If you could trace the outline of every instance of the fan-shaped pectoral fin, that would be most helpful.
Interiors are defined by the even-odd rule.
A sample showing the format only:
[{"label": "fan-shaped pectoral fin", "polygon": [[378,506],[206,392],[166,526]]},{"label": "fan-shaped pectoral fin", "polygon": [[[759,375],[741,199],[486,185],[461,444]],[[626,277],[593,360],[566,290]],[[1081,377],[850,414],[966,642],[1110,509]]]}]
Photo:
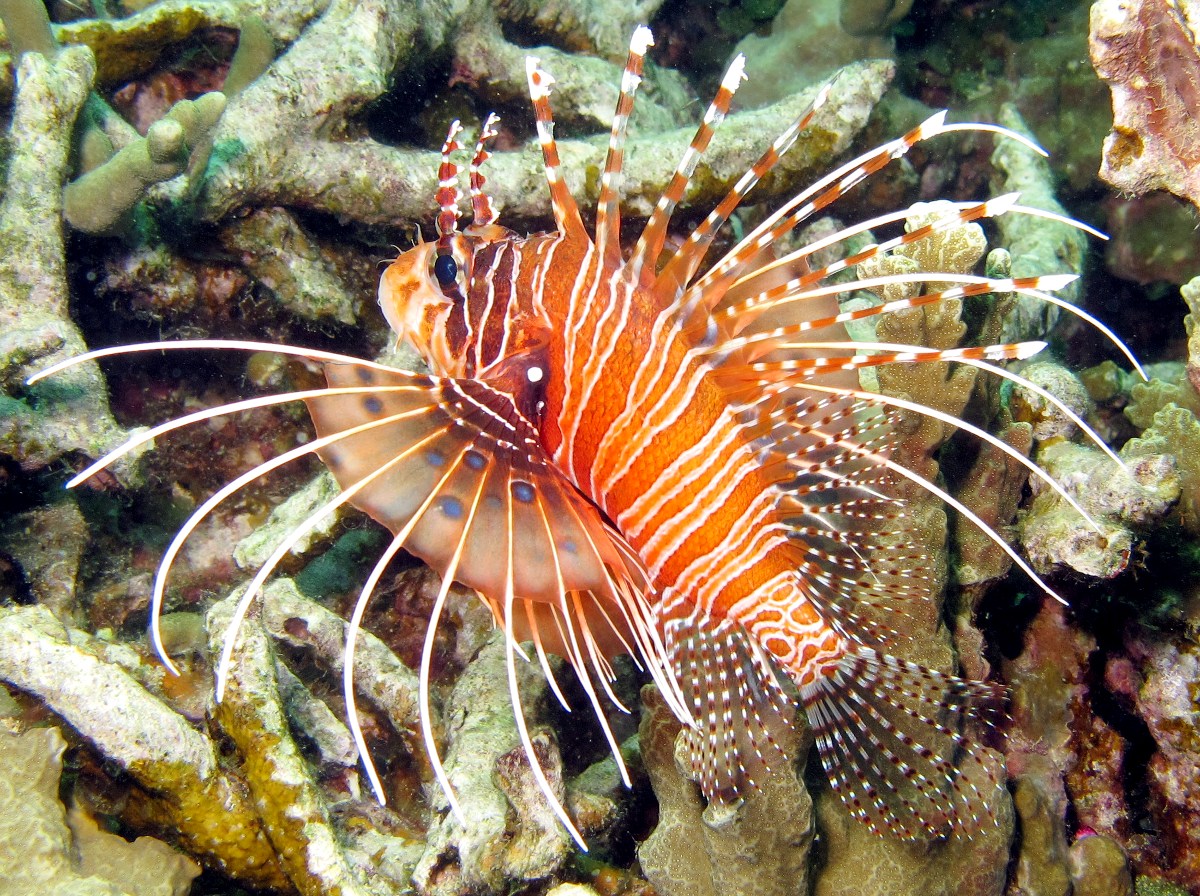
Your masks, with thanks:
[{"label": "fan-shaped pectoral fin", "polygon": [[403,538],[405,548],[444,575],[458,550],[454,579],[494,600],[503,597],[510,574],[505,534],[512,532],[511,589],[518,598],[561,606],[564,594],[579,591],[613,596],[632,582],[641,587],[646,575],[593,504],[563,475],[542,449],[535,429],[517,410],[510,395],[484,382],[331,364],[325,368],[330,385],[374,386],[365,394],[318,396],[306,401],[319,436],[348,432],[318,452],[345,491],[356,487],[351,503]]}]

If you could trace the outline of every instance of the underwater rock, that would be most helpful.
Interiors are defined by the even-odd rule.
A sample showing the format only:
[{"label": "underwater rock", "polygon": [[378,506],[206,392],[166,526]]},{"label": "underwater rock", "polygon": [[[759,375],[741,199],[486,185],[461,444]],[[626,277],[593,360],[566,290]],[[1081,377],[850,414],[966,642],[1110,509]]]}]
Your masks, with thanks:
[{"label": "underwater rock", "polygon": [[[309,654],[318,665],[341,677],[348,624],[343,618],[317,602],[302,595],[293,580],[277,577],[264,588],[260,611],[262,623],[271,636],[289,648]],[[412,750],[420,749],[417,677],[380,639],[368,632],[360,631],[357,636],[354,669],[355,682],[358,693],[367,698],[374,708],[382,712],[393,729],[404,738]],[[435,728],[440,721],[434,718]]]},{"label": "underwater rock", "polygon": [[[1031,423],[1033,436],[1039,443],[1057,438],[1072,439],[1079,433],[1078,427],[1070,418],[1042,395],[1019,384],[1014,387],[1011,403],[1013,416],[1017,421]],[[1036,360],[1025,365],[1020,372],[1022,376],[1063,402],[1076,416],[1086,418],[1092,409],[1089,396],[1083,384],[1075,374],[1058,363],[1048,360]]]},{"label": "underwater rock", "polygon": [[257,210],[231,221],[222,228],[219,238],[224,247],[238,256],[245,270],[291,313],[302,319],[354,324],[362,313],[363,296],[354,292],[332,267],[317,241],[307,233],[293,215],[279,208]]},{"label": "underwater rock", "polygon": [[[214,708],[213,719],[240,750],[240,768],[259,816],[287,877],[301,894],[339,893],[354,896],[386,892],[385,888],[354,873],[331,822],[327,803],[289,730],[275,671],[275,662],[265,630],[256,618],[249,618],[242,624],[232,659],[224,697]],[[234,594],[210,608],[207,620],[211,654],[219,656],[239,593]]]},{"label": "underwater rock", "polygon": [[[530,49],[508,41],[493,11],[484,8],[466,22],[453,43],[454,56],[449,87],[468,86],[493,106],[523,108],[528,104],[526,60]],[[617,99],[624,61],[624,47],[620,61],[569,54],[553,46],[539,47],[536,54],[546,70],[555,72],[554,117],[561,134],[607,131]],[[686,125],[693,94],[684,77],[672,68],[646,67],[630,120],[631,128],[646,134]],[[474,123],[463,121],[469,132]]]},{"label": "underwater rock", "polygon": [[838,0],[789,0],[772,21],[768,35],[763,36],[752,32],[739,42],[736,49],[746,56],[748,81],[738,90],[738,100],[746,106],[757,107],[776,101],[826,79],[842,66],[863,59],[887,59],[893,56],[893,42],[886,29],[874,30],[868,22],[862,31],[849,22],[845,0],[839,4]]},{"label": "underwater rock", "polygon": [[[1117,843],[1129,844],[1134,822],[1126,794],[1128,743],[1101,715],[1093,710],[1090,702],[1075,702],[1073,730],[1074,746],[1078,758],[1065,772],[1066,787],[1075,815],[1076,838],[1083,837],[1088,829]],[[1105,675],[1109,675],[1111,659],[1106,663],[1102,655],[1093,654],[1089,662],[1102,667]]]},{"label": "underwater rock", "polygon": [[1110,85],[1113,103],[1113,130],[1105,140],[1101,177],[1119,190],[1138,194],[1162,188],[1200,207],[1200,125],[1194,111],[1200,107],[1200,47],[1196,44],[1200,22],[1200,3],[1193,0],[1099,0],[1092,6],[1089,44],[1092,62],[1097,74]]},{"label": "underwater rock", "polygon": [[[969,523],[961,523],[954,527],[955,577],[961,592],[954,614],[954,640],[965,675],[976,680],[988,680],[990,668],[986,653],[983,633],[976,627],[974,617],[983,598],[991,586],[1005,576],[1013,565],[1011,557],[979,528]],[[956,492],[956,497],[983,521],[997,531],[1003,531],[1016,518],[1030,473],[1028,469],[1011,456],[990,444],[982,444],[974,462]],[[1032,429],[1028,423],[1011,423],[995,430],[996,437],[1024,457],[1028,457],[1033,445]]]},{"label": "underwater rock", "polygon": [[1110,239],[1105,247],[1105,264],[1108,270],[1118,277],[1141,284],[1148,284],[1160,281],[1181,284],[1200,274],[1200,235],[1197,231],[1197,210],[1171,195],[1163,192],[1153,192],[1140,196],[1110,200],[1107,205],[1107,229]]},{"label": "underwater rock", "polygon": [[35,508],[26,512],[0,518],[0,548],[18,561],[33,596],[38,603],[47,607],[64,623],[79,622],[80,609],[76,602],[77,578],[80,562],[88,543],[89,533],[86,523],[73,500],[67,499],[50,506]]},{"label": "underwater rock", "polygon": [[[1009,5],[996,9],[998,19],[1008,15],[1008,34],[990,45],[991,59],[978,65],[1004,67],[1007,77],[997,79],[982,71],[966,97],[971,106],[985,110],[994,109],[997,98],[1013,102],[1036,136],[1038,143],[1050,153],[1049,163],[1061,194],[1073,197],[1098,188],[1102,136],[1112,124],[1111,94],[1106,85],[1097,77],[1088,58],[1088,1],[1069,3],[1038,3],[1032,6]],[[969,36],[961,47],[975,44]],[[989,35],[995,35],[991,27],[984,26]]]},{"label": "underwater rock", "polygon": [[636,26],[651,21],[664,0],[618,0],[614,2],[598,2],[590,0],[495,0],[495,8],[507,25],[536,34],[554,35],[557,42],[576,52],[589,52],[615,62],[623,62],[627,52],[629,36]]},{"label": "underwater rock", "polygon": [[[971,836],[955,836],[940,842],[906,842],[874,835],[845,811],[831,791],[822,791],[815,800],[822,841],[828,857],[815,882],[813,896],[963,896],[1000,896],[1004,891],[1014,826],[1012,802],[1001,780],[993,793],[982,793],[980,829]],[[967,775],[982,767],[969,762],[963,765]],[[970,750],[990,749],[972,742]],[[993,752],[991,759],[1002,761]]]},{"label": "underwater rock", "polygon": [[1045,781],[1035,776],[1023,776],[1016,780],[1014,803],[1021,826],[1021,848],[1016,873],[1017,886],[1020,892],[1029,896],[1072,896],[1071,882],[1067,865],[1067,850],[1062,818],[1066,807],[1061,794],[1047,794],[1041,789]]},{"label": "underwater rock", "polygon": [[1200,422],[1193,413],[1170,402],[1155,412],[1148,428],[1138,438],[1130,440],[1122,450],[1123,457],[1142,458],[1166,457],[1174,461],[1179,488],[1178,517],[1184,528],[1193,533],[1200,532]]},{"label": "underwater rock", "polygon": [[841,10],[840,19],[848,33],[858,35],[881,35],[886,34],[907,15],[913,5],[913,0],[841,0],[840,4]]},{"label": "underwater rock", "polygon": [[103,830],[82,809],[74,808],[69,814],[58,798],[65,742],[57,728],[37,728],[18,734],[0,730],[0,895],[19,896],[36,893],[51,896],[186,896],[200,869],[194,862],[153,837],[140,837],[134,843]]},{"label": "underwater rock", "polygon": [[592,887],[574,883],[565,883],[557,886],[547,892],[545,896],[598,896],[597,891]]},{"label": "underwater rock", "polygon": [[1200,329],[1197,325],[1200,320],[1200,276],[1197,276],[1181,287],[1180,292],[1189,309],[1189,314],[1183,319],[1188,340],[1187,376],[1194,393],[1200,393]]},{"label": "underwater rock", "polygon": [[[433,151],[392,147],[367,137],[331,139],[387,91],[392,73],[419,52],[442,46],[465,13],[462,0],[431,17],[398,0],[374,0],[370,3],[333,0],[329,7],[263,75],[231,99],[214,136],[214,159],[198,199],[197,213],[212,222],[247,204],[309,209],[372,225],[428,219],[441,154]],[[841,152],[862,127],[895,72],[890,62],[879,61],[850,65],[814,121],[771,178],[757,189],[755,198],[766,199],[786,193],[800,179],[825,166],[830,155]],[[795,96],[765,109],[732,114],[706,158],[709,173],[687,199],[700,205],[717,201],[763,151],[762,134],[782,132],[812,97]],[[509,225],[544,219],[550,211],[535,140],[521,153],[496,153],[488,164],[488,188]],[[629,139],[622,205],[628,214],[648,216],[661,191],[662,172],[672,168],[691,140],[691,126]],[[601,170],[608,140],[606,134],[585,140],[559,140],[559,148],[572,192],[578,197],[594,195],[599,179],[586,173]],[[354,77],[313,77],[331,71],[356,73]],[[352,45],[340,38],[349,32],[357,36]]]},{"label": "underwater rock", "polygon": [[1015,803],[1022,830],[1016,874],[1017,887],[1033,896],[1070,896],[1070,877],[1067,861],[1068,839],[1066,821],[1069,803],[1064,776],[1079,761],[1073,731],[1077,714],[1087,715],[1087,663],[1096,641],[1069,625],[1063,605],[1044,597],[1038,613],[1026,631],[1023,652],[1016,658],[1004,663],[1004,677],[1012,686],[1011,714],[1013,723],[1007,736],[1007,768],[1016,785]]},{"label": "underwater rock", "polygon": [[[162,62],[164,55],[209,29],[222,28],[237,32],[250,17],[263,22],[275,41],[285,44],[294,40],[304,27],[328,5],[328,0],[187,0],[183,2],[153,2],[125,16],[101,16],[51,24],[52,40],[61,46],[82,45],[90,48],[97,61],[97,80],[108,86],[141,76]],[[44,7],[43,3],[26,0],[11,0],[3,15],[29,7]],[[0,69],[7,68],[9,61],[0,52]]]},{"label": "underwater rock", "polygon": [[[238,542],[233,555],[238,567],[245,570],[255,570],[268,560],[277,547],[301,524],[338,495],[340,491],[335,480],[327,471],[323,471],[272,509],[267,519]],[[335,512],[330,514],[308,530],[305,535],[293,544],[289,553],[302,557],[316,544],[328,538],[337,525],[341,515]]]},{"label": "underwater rock", "polygon": [[[639,732],[643,760],[658,799],[659,819],[654,831],[639,847],[638,856],[646,876],[662,896],[722,896],[731,892],[751,896],[802,896],[809,891],[810,854],[814,833],[811,800],[793,765],[777,768],[729,817],[716,816],[705,808],[698,789],[684,769],[688,766],[687,753],[679,751],[681,727],[656,689],[648,685],[642,689],[643,714]],[[781,745],[790,757],[804,756],[799,732],[793,729],[793,742]]]}]

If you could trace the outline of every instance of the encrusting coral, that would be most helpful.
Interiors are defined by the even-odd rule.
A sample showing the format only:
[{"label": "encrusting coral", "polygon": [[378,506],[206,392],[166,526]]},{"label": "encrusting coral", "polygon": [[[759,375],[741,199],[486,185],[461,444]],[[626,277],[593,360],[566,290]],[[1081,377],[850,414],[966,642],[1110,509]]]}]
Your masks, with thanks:
[{"label": "encrusting coral", "polygon": [[[686,769],[685,753],[676,753],[680,726],[653,685],[647,685],[642,691],[644,710],[639,733],[642,759],[659,801],[659,821],[653,833],[639,846],[638,855],[642,868],[661,896],[717,896],[734,891],[749,896],[800,896],[810,890],[809,856],[815,830],[812,801],[794,766],[778,768],[733,816],[723,817],[707,811]],[[798,731],[790,743],[783,745],[790,756],[803,755]]]}]

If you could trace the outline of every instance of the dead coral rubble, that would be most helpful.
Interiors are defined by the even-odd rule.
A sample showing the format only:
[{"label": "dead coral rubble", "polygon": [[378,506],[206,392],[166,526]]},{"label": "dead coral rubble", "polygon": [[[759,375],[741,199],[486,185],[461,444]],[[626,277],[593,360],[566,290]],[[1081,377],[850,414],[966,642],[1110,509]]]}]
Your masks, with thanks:
[{"label": "dead coral rubble", "polygon": [[[418,54],[444,45],[454,24],[466,14],[460,3],[419,10],[400,0],[373,0],[367,3],[334,0],[328,9],[266,73],[231,101],[214,135],[214,151],[222,164],[213,166],[199,196],[199,212],[206,220],[219,220],[244,204],[277,205],[320,211],[368,224],[387,224],[430,219],[439,157],[432,151],[393,147],[367,137],[344,138],[355,117],[387,91],[392,71]],[[811,128],[780,166],[780,174],[760,187],[759,198],[776,195],[844,149],[863,124],[893,74],[890,62],[857,63],[835,82],[832,94]],[[802,96],[761,110],[732,114],[707,159],[712,173],[689,199],[702,204],[715,202],[763,151],[762,135],[782,132],[804,106]],[[546,219],[549,208],[535,140],[520,153],[496,153],[488,164],[488,185],[507,224]],[[648,215],[661,192],[663,176],[683,154],[694,130],[690,127],[631,138],[626,154],[625,207],[632,215]],[[559,140],[565,177],[582,203],[597,184],[586,173],[602,166],[607,137],[588,140]],[[588,92],[611,93],[607,66],[602,77],[587,77]],[[555,69],[554,76],[568,81],[582,73]],[[356,39],[348,46],[342,36],[353,33]]]},{"label": "dead coral rubble", "polygon": [[64,628],[42,607],[12,609],[0,608],[0,680],[40,699],[108,758],[129,773],[149,793],[167,795],[153,804],[160,824],[174,832],[188,852],[237,879],[259,886],[278,887],[287,885],[254,812],[237,786],[220,768],[214,743],[144,688],[121,664],[141,665],[137,654],[93,642],[85,633]]}]

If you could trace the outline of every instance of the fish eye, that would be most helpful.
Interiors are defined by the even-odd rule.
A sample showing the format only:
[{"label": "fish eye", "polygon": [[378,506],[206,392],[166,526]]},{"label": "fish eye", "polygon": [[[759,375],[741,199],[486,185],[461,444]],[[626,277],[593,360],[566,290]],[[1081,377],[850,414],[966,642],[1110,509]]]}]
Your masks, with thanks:
[{"label": "fish eye", "polygon": [[433,266],[433,272],[440,286],[444,290],[455,285],[458,272],[458,266],[452,255],[446,254],[436,256]]}]

